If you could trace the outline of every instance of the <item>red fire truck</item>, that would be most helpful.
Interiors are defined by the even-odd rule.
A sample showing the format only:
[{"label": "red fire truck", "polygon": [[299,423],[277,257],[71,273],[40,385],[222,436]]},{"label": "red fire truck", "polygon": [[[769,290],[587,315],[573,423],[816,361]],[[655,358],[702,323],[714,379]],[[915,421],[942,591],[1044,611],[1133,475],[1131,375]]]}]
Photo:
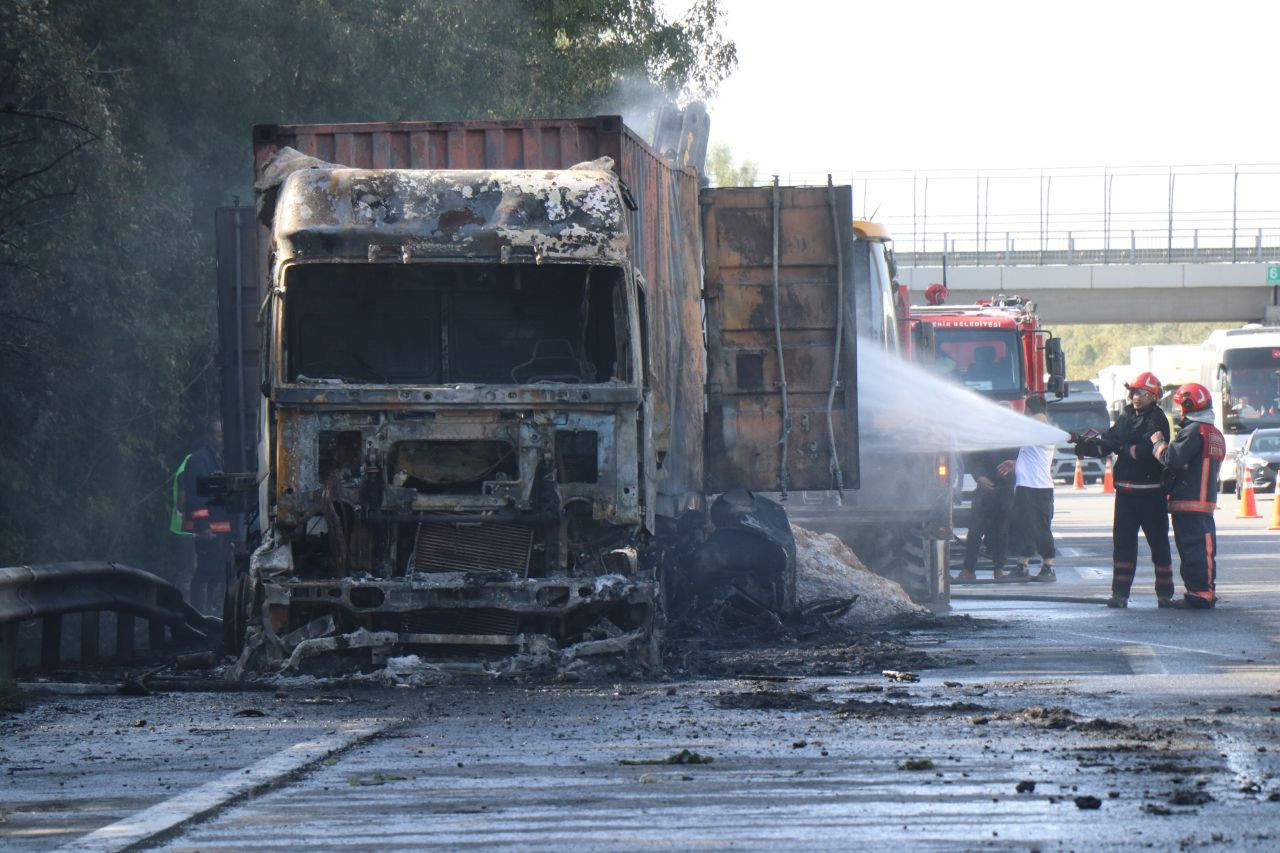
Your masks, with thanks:
[{"label": "red fire truck", "polygon": [[1031,394],[1050,394],[1059,399],[1066,395],[1065,360],[1060,340],[1042,328],[1033,303],[1023,297],[1001,295],[969,305],[944,305],[945,289],[935,285],[926,292],[930,305],[910,307],[910,322],[913,357],[922,363],[931,364],[941,374],[992,400],[1006,403],[1017,411],[1023,411],[1025,397]]}]

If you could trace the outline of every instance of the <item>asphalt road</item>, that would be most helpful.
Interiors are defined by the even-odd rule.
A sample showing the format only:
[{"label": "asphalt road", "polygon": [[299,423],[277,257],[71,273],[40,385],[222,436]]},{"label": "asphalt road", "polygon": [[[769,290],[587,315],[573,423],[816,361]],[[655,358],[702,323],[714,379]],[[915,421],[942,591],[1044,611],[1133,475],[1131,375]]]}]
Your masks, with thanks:
[{"label": "asphalt road", "polygon": [[426,689],[341,689],[296,682],[268,692],[167,694],[150,697],[33,697],[29,710],[0,718],[0,845],[7,849],[122,849],[134,844],[172,849],[601,849],[849,848],[869,843],[908,848],[1130,849],[1193,846],[1280,848],[1280,653],[1277,648],[1280,531],[1266,531],[1272,497],[1259,500],[1263,520],[1237,521],[1234,496],[1221,498],[1219,609],[1209,612],[1157,611],[1145,545],[1130,609],[1115,612],[1094,603],[1034,600],[1036,596],[1099,601],[1108,594],[1110,497],[1058,490],[1059,583],[955,588],[990,600],[957,600],[955,611],[973,615],[894,636],[935,656],[917,682],[899,683],[875,673],[860,676],[571,684],[452,684]]}]

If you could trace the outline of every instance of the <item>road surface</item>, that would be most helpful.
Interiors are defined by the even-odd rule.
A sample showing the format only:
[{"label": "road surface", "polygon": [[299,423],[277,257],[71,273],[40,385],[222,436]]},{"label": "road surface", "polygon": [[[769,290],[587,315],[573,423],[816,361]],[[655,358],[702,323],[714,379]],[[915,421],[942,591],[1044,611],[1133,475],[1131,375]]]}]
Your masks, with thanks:
[{"label": "road surface", "polygon": [[488,848],[492,849],[846,849],[867,843],[913,848],[1120,849],[1212,845],[1234,848],[1280,848],[1280,652],[1280,598],[1275,577],[1280,531],[1266,531],[1272,497],[1260,498],[1261,520],[1237,520],[1233,495],[1220,500],[1221,608],[1210,612],[1157,611],[1145,543],[1129,610],[1109,610],[1096,603],[1108,595],[1110,498],[1092,490],[1057,490],[1058,583],[955,588],[956,594],[989,596],[955,601],[956,617],[881,637],[929,654],[932,667],[918,669],[919,681],[895,682],[877,672],[848,676],[787,675],[567,684],[455,683],[419,689],[349,689],[294,682],[264,692],[160,694],[152,697],[33,695],[28,710],[0,717],[0,846],[11,850],[159,848],[185,850]]}]

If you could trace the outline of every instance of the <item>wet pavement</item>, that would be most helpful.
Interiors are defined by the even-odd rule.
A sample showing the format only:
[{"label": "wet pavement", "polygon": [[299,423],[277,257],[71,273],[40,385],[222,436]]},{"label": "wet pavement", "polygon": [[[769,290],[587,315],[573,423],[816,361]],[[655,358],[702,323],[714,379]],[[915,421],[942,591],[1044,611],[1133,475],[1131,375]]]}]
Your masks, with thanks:
[{"label": "wet pavement", "polygon": [[[955,588],[990,598],[957,600],[954,618],[841,643],[822,640],[761,652],[769,666],[746,677],[732,661],[752,659],[748,649],[700,649],[702,658],[724,657],[725,671],[673,667],[668,680],[565,684],[465,683],[420,689],[349,689],[295,682],[268,693],[172,693],[148,697],[31,697],[28,711],[0,717],[0,844],[7,849],[50,849],[99,831],[82,849],[121,849],[124,821],[200,789],[225,798],[165,833],[162,823],[146,824],[149,842],[168,849],[651,848],[847,848],[865,843],[911,848],[1127,849],[1203,846],[1268,849],[1280,847],[1280,656],[1280,596],[1273,576],[1280,536],[1263,522],[1236,520],[1233,496],[1220,501],[1221,608],[1207,613],[1156,610],[1144,544],[1130,609],[1116,612],[1094,604],[1028,600],[1040,595],[1095,602],[1108,593],[1110,498],[1058,490],[1059,583]],[[380,734],[338,742],[266,785],[247,790],[235,780],[307,744],[326,743],[361,725]],[[920,677],[896,681],[871,668],[895,662]]]}]

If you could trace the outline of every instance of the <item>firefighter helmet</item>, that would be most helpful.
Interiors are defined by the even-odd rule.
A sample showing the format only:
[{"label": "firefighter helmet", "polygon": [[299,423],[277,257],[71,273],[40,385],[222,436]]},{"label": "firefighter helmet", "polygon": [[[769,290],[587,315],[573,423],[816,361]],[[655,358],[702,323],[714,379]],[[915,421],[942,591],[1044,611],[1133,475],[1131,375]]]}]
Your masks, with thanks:
[{"label": "firefighter helmet", "polygon": [[1162,386],[1159,380],[1153,373],[1148,371],[1142,373],[1130,383],[1126,383],[1125,387],[1129,391],[1140,390],[1145,391],[1153,395],[1154,397],[1159,398],[1162,392]]},{"label": "firefighter helmet", "polygon": [[1174,393],[1172,399],[1180,408],[1183,414],[1206,409],[1211,406],[1211,395],[1206,387],[1198,383],[1186,383],[1178,388]]}]

